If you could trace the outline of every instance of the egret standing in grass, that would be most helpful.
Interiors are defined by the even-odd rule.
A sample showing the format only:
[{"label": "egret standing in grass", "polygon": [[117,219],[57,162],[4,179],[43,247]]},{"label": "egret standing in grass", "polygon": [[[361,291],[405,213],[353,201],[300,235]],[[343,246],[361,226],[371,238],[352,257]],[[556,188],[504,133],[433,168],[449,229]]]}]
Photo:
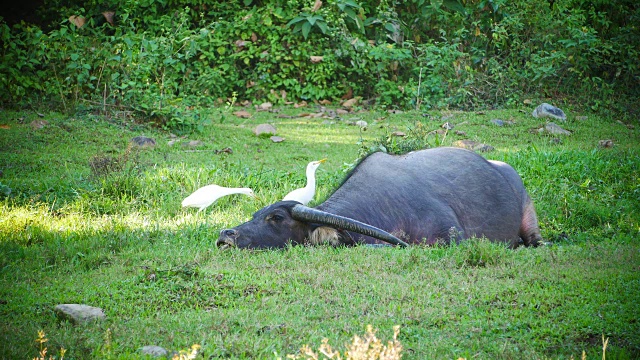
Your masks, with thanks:
[{"label": "egret standing in grass", "polygon": [[216,185],[206,185],[208,186],[201,187],[182,201],[182,207],[195,207],[199,208],[199,212],[205,209],[212,204],[218,199],[222,197],[234,194],[242,194],[256,198],[257,198],[251,188],[229,188]]},{"label": "egret standing in grass", "polygon": [[287,194],[283,199],[283,201],[289,201],[287,200],[296,201],[301,203],[306,206],[313,198],[315,194],[316,186],[315,177],[315,173],[320,164],[325,162],[327,160],[322,158],[322,160],[310,162],[307,166],[306,171],[307,183],[304,188],[297,189]]}]

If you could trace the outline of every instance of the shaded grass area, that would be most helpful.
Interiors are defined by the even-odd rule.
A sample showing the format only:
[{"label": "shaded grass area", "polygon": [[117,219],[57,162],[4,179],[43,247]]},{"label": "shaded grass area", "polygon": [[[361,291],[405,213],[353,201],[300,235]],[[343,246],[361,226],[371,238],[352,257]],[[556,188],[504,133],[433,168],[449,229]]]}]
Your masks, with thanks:
[{"label": "shaded grass area", "polygon": [[[324,119],[280,119],[269,113],[256,113],[250,120],[227,117],[221,124],[212,112],[212,124],[169,147],[167,133],[85,117],[73,118],[47,113],[48,126],[34,130],[28,124],[38,115],[1,112],[0,123],[10,127],[0,130],[0,182],[11,189],[11,195],[0,198],[0,350],[2,358],[33,358],[38,353],[35,341],[39,329],[47,332],[49,349],[68,348],[66,358],[108,358],[134,356],[143,345],[158,345],[178,351],[200,343],[205,358],[271,358],[297,352],[303,344],[318,344],[326,336],[335,344],[344,344],[370,324],[379,329],[380,338],[391,338],[393,325],[401,325],[399,338],[406,358],[578,358],[584,349],[589,358],[601,358],[602,334],[609,339],[607,359],[630,359],[640,357],[640,246],[637,239],[640,229],[638,132],[612,120],[594,117],[561,125],[574,132],[570,137],[558,138],[529,131],[545,122],[513,109],[482,114],[464,113],[398,114],[371,112],[346,115],[347,121],[364,120],[370,123],[366,130],[340,122],[323,124]],[[396,249],[382,248],[293,248],[282,251],[219,251],[214,245],[219,230],[246,221],[255,210],[277,200],[292,189],[303,186],[306,162],[326,157],[330,160],[319,168],[318,202],[329,195],[359,155],[382,143],[388,146],[449,145],[463,137],[495,146],[485,157],[509,162],[520,173],[536,205],[544,237],[553,242],[553,246],[513,251],[481,240],[450,247]],[[261,201],[239,196],[224,198],[203,213],[180,209],[179,202],[196,188],[208,184],[253,187]],[[60,303],[84,303],[103,308],[109,318],[104,323],[76,326],[56,320],[52,307]],[[156,149],[133,152],[121,169],[100,177],[92,174],[89,162],[96,156],[121,160],[131,138],[142,134],[156,138]],[[278,144],[251,134],[253,125],[273,121],[286,141]],[[447,120],[467,135],[434,132]],[[514,121],[512,126],[496,127],[489,122],[493,117]],[[597,147],[600,139],[615,139],[612,150]],[[204,145],[194,148],[181,146],[189,140],[202,140]],[[407,132],[409,140],[390,136],[393,131]],[[231,146],[233,154],[214,152]],[[282,113],[295,114],[297,109],[282,109]]]}]

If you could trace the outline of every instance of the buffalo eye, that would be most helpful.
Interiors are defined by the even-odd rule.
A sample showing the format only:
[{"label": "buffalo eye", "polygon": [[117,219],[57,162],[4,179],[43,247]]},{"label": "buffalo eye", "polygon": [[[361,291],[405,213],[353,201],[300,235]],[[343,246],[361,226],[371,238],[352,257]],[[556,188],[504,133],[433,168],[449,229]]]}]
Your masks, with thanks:
[{"label": "buffalo eye", "polygon": [[267,219],[268,221],[279,222],[283,221],[285,217],[279,214],[271,214]]}]

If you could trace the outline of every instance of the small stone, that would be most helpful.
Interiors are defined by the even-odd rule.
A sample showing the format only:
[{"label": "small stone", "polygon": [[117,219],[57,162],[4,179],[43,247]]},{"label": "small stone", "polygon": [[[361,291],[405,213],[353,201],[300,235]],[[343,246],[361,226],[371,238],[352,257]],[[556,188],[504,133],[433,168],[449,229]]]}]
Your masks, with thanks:
[{"label": "small stone", "polygon": [[272,142],[277,143],[283,142],[285,139],[279,136],[271,136],[270,139]]},{"label": "small stone", "polygon": [[168,141],[167,145],[171,147],[172,146],[177,142],[180,141],[175,139],[173,140]]},{"label": "small stone", "polygon": [[354,98],[347,100],[342,103],[342,106],[345,108],[351,108],[356,105],[358,104],[358,103],[361,99],[361,97],[354,97]]},{"label": "small stone", "polygon": [[336,109],[336,113],[339,115],[344,115],[349,113],[349,111],[344,109]]},{"label": "small stone", "polygon": [[236,116],[242,118],[250,118],[251,116],[251,114],[249,112],[242,110],[232,113]]},{"label": "small stone", "polygon": [[199,140],[193,140],[191,141],[190,141],[183,146],[185,146],[194,148],[199,146],[203,144],[203,142]]},{"label": "small stone", "polygon": [[474,151],[486,152],[493,151],[494,147],[491,146],[486,144],[480,143],[470,140],[459,140],[455,142],[454,141],[453,145],[459,147]]},{"label": "small stone", "polygon": [[215,154],[222,154],[224,153],[228,154],[232,154],[233,152],[232,148],[228,147],[225,147],[225,148],[218,150],[214,150]]},{"label": "small stone", "polygon": [[457,129],[454,133],[459,136],[465,136],[465,137],[467,136],[466,132],[458,130]]},{"label": "small stone", "polygon": [[498,126],[502,126],[506,123],[502,120],[500,119],[492,119],[491,122],[492,123]]},{"label": "small stone", "polygon": [[355,125],[360,127],[363,128],[368,126],[368,123],[367,122],[363,120],[360,120],[355,122]]},{"label": "small stone", "polygon": [[132,139],[131,142],[132,145],[142,148],[151,148],[155,147],[156,143],[155,139],[143,136],[137,136]]},{"label": "small stone", "polygon": [[560,109],[554,106],[547,103],[543,103],[537,107],[532,113],[533,116],[537,118],[549,116],[560,120],[562,121],[566,121],[566,116],[564,112]]},{"label": "small stone", "polygon": [[276,129],[273,125],[269,124],[258,124],[254,130],[254,134],[257,136],[264,134],[276,135]]},{"label": "small stone", "polygon": [[48,122],[44,120],[35,120],[30,123],[30,126],[35,130],[41,129],[48,125]]},{"label": "small stone", "polygon": [[273,107],[272,103],[268,102],[266,102],[256,106],[258,111],[265,111],[269,110]]},{"label": "small stone", "polygon": [[552,122],[550,122],[544,126],[544,130],[549,133],[551,134],[562,135],[571,135],[571,132],[564,129],[556,124]]},{"label": "small stone", "polygon": [[630,124],[627,124],[622,121],[619,120],[615,121],[619,124],[624,126],[628,128],[629,129],[634,129],[634,125]]},{"label": "small stone", "polygon": [[529,99],[525,99],[523,102],[523,104],[527,105],[531,105],[533,104],[532,100]]},{"label": "small stone", "polygon": [[93,321],[102,320],[106,318],[106,316],[103,311],[103,310],[97,307],[79,304],[62,304],[55,306],[54,311],[60,318],[66,319],[76,324],[85,323]]},{"label": "small stone", "polygon": [[273,325],[265,326],[258,330],[258,333],[263,333],[267,332],[278,331],[284,329],[286,329],[286,324],[276,324],[278,325]]},{"label": "small stone", "polygon": [[399,137],[405,137],[406,135],[405,133],[400,131],[395,131],[397,132],[393,132],[391,135]]},{"label": "small stone", "polygon": [[454,125],[453,124],[449,122],[445,122],[441,127],[444,129],[448,130],[452,130],[454,127]]},{"label": "small stone", "polygon": [[167,350],[159,346],[152,345],[150,346],[145,346],[141,348],[140,347],[140,351],[143,355],[147,355],[155,357],[166,357],[169,353]]},{"label": "small stone", "polygon": [[605,139],[607,140],[600,140],[598,144],[599,144],[600,147],[605,148],[609,148],[613,147],[614,143],[613,140],[609,139]]}]

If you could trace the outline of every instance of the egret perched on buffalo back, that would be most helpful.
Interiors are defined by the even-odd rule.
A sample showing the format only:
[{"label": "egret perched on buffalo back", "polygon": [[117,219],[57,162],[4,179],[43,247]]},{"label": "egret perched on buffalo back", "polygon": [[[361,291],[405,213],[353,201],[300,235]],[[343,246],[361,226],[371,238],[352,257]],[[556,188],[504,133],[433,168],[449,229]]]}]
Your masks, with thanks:
[{"label": "egret perched on buffalo back", "polygon": [[195,207],[199,208],[199,212],[203,210],[212,204],[218,199],[224,196],[235,194],[242,194],[256,198],[257,198],[251,188],[229,188],[216,185],[206,185],[208,186],[201,187],[182,201],[182,207]]},{"label": "egret perched on buffalo back", "polygon": [[283,201],[289,201],[287,200],[296,201],[301,203],[306,206],[313,198],[315,194],[316,187],[315,178],[315,173],[320,164],[325,162],[327,160],[322,158],[322,160],[310,162],[307,166],[306,171],[307,183],[305,187],[292,191],[286,195],[283,199]]}]

